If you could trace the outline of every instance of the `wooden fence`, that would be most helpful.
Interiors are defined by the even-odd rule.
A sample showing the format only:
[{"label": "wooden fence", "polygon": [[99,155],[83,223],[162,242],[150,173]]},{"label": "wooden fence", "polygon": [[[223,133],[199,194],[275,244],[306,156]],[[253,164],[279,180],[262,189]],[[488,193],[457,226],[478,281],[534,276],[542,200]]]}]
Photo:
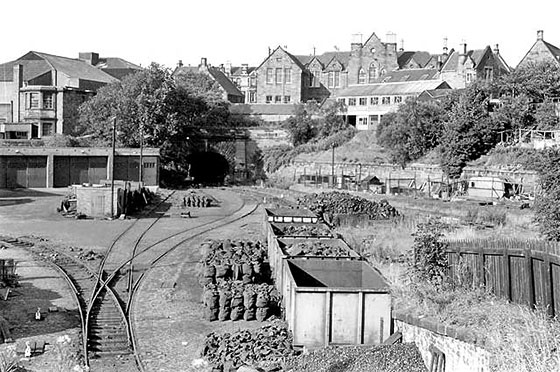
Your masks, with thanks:
[{"label": "wooden fence", "polygon": [[475,239],[469,240],[448,241],[449,245],[448,255],[451,277],[456,281],[463,274],[471,277],[475,285],[481,285],[490,290],[495,294],[516,303],[546,307],[551,316],[560,315],[560,245],[550,242],[531,240],[525,241],[504,239],[498,240]]}]

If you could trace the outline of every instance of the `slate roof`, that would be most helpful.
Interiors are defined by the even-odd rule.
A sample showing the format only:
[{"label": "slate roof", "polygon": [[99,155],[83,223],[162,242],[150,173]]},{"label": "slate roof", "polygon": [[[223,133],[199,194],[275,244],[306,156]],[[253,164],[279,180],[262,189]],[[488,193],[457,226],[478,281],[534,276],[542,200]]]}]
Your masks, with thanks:
[{"label": "slate roof", "polygon": [[545,45],[550,51],[557,61],[560,60],[560,48],[557,47],[543,40],[543,42]]},{"label": "slate roof", "polygon": [[238,114],[247,115],[252,114],[259,115],[295,115],[297,105],[293,104],[231,104],[230,107],[230,112],[233,114]]},{"label": "slate roof", "polygon": [[425,51],[403,51],[398,53],[397,62],[400,68],[405,68],[406,65],[412,60],[419,64],[421,68],[425,67],[432,57],[430,53]]},{"label": "slate roof", "polygon": [[109,57],[105,58],[99,58],[98,62],[95,67],[103,69],[125,69],[142,70],[142,67],[139,66],[118,57]]},{"label": "slate roof", "polygon": [[347,51],[330,51],[324,53],[320,55],[312,56],[314,55],[298,55],[294,56],[304,65],[306,66],[316,57],[319,61],[325,68],[333,59],[337,59],[343,66],[345,68],[347,67],[350,57],[351,52]]},{"label": "slate roof", "polygon": [[114,82],[116,79],[103,71],[81,60],[58,56],[39,52],[31,51],[16,60],[0,65],[0,80],[7,81],[12,81],[13,77],[13,66],[19,64],[23,66],[23,77],[24,81],[29,81],[54,69],[58,72],[68,76],[70,78],[106,83]]},{"label": "slate roof", "polygon": [[388,82],[386,83],[397,82],[413,81],[432,80],[438,77],[439,71],[436,69],[420,69],[407,69],[397,70],[389,72],[377,79],[381,82]]},{"label": "slate roof", "polygon": [[239,90],[227,76],[217,68],[213,67],[208,67],[208,72],[217,83],[225,90],[228,95],[244,97],[243,93]]},{"label": "slate roof", "polygon": [[397,95],[418,94],[427,90],[440,89],[450,89],[450,86],[446,82],[438,80],[423,80],[421,81],[400,82],[394,83],[383,83],[356,85],[350,86],[338,92],[337,96],[342,97],[374,96],[381,95]]},{"label": "slate roof", "polygon": [[[442,68],[442,72],[451,71],[456,71],[458,65],[460,53],[458,51],[454,51],[448,58],[445,62]],[[479,64],[486,53],[490,48],[488,45],[487,47],[483,49],[471,50],[467,51],[467,57],[471,58],[474,62],[476,68]]]},{"label": "slate roof", "polygon": [[[237,76],[242,74],[242,66],[232,66],[231,68],[231,72],[232,76]],[[252,72],[256,70],[256,67],[247,66],[247,74],[251,74]]]}]

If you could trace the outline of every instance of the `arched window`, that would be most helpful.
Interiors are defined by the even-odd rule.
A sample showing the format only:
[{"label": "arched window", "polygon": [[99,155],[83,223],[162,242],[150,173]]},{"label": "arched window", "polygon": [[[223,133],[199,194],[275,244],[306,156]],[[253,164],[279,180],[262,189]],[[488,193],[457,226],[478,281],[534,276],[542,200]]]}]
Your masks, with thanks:
[{"label": "arched window", "polygon": [[358,84],[366,84],[366,73],[364,69],[362,68],[360,68],[358,75]]},{"label": "arched window", "polygon": [[373,83],[378,77],[378,69],[375,63],[371,63],[369,67],[369,83]]}]

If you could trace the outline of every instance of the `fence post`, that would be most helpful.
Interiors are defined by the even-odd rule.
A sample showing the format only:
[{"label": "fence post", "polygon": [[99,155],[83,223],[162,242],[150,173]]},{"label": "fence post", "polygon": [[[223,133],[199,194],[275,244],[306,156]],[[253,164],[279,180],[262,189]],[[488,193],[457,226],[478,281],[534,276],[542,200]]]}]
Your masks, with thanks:
[{"label": "fence post", "polygon": [[529,297],[528,301],[530,306],[533,307],[535,304],[535,295],[534,280],[534,276],[532,262],[532,258],[531,251],[527,249],[524,254],[525,254],[526,269],[527,275],[526,282],[528,279],[528,297]]},{"label": "fence post", "polygon": [[477,265],[479,269],[478,278],[478,285],[480,286],[484,286],[486,285],[484,268],[484,250],[481,248],[479,248],[477,254]]},{"label": "fence post", "polygon": [[545,291],[545,305],[547,309],[547,313],[552,317],[556,316],[556,311],[554,301],[554,285],[552,273],[552,269],[551,265],[552,265],[550,258],[550,254],[546,253],[545,255],[543,264],[545,265],[544,285]]}]

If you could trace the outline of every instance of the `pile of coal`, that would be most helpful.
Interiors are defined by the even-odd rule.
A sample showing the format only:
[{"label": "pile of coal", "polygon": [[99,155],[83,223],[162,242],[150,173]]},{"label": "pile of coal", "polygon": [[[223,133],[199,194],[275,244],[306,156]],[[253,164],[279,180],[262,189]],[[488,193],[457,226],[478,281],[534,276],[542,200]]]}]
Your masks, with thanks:
[{"label": "pile of coal", "polygon": [[333,233],[329,230],[327,226],[323,225],[309,224],[282,224],[281,226],[277,225],[272,225],[274,233],[278,236],[310,237],[335,237]]},{"label": "pile of coal", "polygon": [[297,199],[298,205],[306,207],[324,219],[326,214],[330,215],[343,214],[364,214],[368,215],[369,219],[376,220],[389,219],[399,215],[398,211],[385,200],[382,200],[378,202],[370,200],[344,192],[332,191],[334,192],[328,192],[309,194],[301,197]]},{"label": "pile of coal", "polygon": [[326,372],[330,371],[347,372],[427,372],[427,370],[417,346],[413,343],[405,343],[401,344],[372,346],[329,346],[311,351],[311,352],[288,358],[283,366],[283,370],[287,372]]},{"label": "pile of coal", "polygon": [[351,251],[340,246],[322,242],[323,241],[305,241],[293,244],[287,245],[284,249],[286,253],[290,256],[311,256],[334,257],[347,257],[351,256]]},{"label": "pile of coal", "polygon": [[293,338],[285,323],[279,321],[275,321],[270,325],[251,330],[246,329],[231,333],[221,333],[213,332],[207,335],[201,356],[207,359],[212,368],[212,371],[231,371],[244,366],[248,366],[256,368],[266,371],[277,371],[281,369],[282,361],[295,355],[292,345]]}]

